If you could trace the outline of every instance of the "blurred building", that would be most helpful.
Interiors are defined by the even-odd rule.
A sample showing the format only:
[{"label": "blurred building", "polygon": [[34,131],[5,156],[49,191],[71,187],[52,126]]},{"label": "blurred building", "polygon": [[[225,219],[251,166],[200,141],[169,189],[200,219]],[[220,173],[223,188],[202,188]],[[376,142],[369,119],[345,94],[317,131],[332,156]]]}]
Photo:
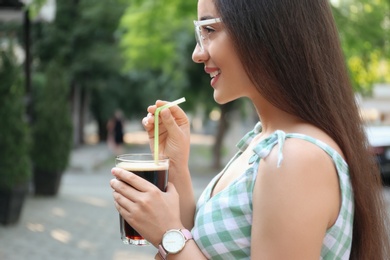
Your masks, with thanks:
[{"label": "blurred building", "polygon": [[361,111],[362,115],[367,122],[375,124],[381,124],[390,125],[390,84],[375,84],[373,90],[373,95],[370,97],[358,97],[359,105],[360,103]]}]

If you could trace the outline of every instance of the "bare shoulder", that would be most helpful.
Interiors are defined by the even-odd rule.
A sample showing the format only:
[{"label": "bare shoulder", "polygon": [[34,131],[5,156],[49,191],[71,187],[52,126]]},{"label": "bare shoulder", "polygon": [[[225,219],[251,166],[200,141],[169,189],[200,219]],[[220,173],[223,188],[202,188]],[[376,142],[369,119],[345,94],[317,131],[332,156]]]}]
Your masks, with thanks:
[{"label": "bare shoulder", "polygon": [[[306,193],[301,195],[309,196],[320,199],[320,191],[324,192],[323,196],[333,195],[335,192],[338,198],[339,187],[337,170],[331,157],[322,149],[318,146],[308,141],[296,138],[290,138],[285,141],[282,151],[283,160],[278,168],[277,162],[279,158],[278,145],[276,145],[269,155],[263,159],[259,166],[258,179],[255,186],[263,186],[281,188],[287,192],[291,192]],[[321,198],[321,202],[328,201],[324,198]]]},{"label": "bare shoulder", "polygon": [[[268,157],[264,158],[264,162],[262,166],[268,171],[289,172],[294,172],[295,169],[299,170],[297,174],[301,173],[308,177],[305,173],[309,173],[307,171],[314,170],[316,171],[310,171],[314,174],[328,173],[333,170],[334,170],[332,158],[321,148],[317,145],[309,141],[297,138],[287,138],[282,148],[282,153],[283,159],[279,167],[273,167],[278,165],[274,162],[277,162],[279,154],[278,153],[279,145],[277,144],[271,152]],[[327,177],[330,174],[326,174]],[[304,173],[303,170],[306,170]]]},{"label": "bare shoulder", "polygon": [[311,196],[318,194],[319,189],[330,189],[331,191],[339,189],[337,170],[331,157],[322,149],[318,146],[305,140],[294,138],[290,138],[285,141],[282,151],[283,158],[278,168],[277,162],[279,158],[278,145],[276,145],[269,155],[260,162],[258,175],[259,181],[258,186],[263,186],[262,182],[267,183],[267,186],[272,187],[282,187],[286,190],[293,185],[297,188],[308,191],[312,190],[317,192]]},{"label": "bare shoulder", "polygon": [[318,258],[326,230],[334,223],[338,215],[340,200],[339,186],[337,172],[332,160],[328,154],[315,144],[301,139],[291,138],[286,140],[282,149],[283,157],[280,167],[277,166],[278,158],[278,144],[274,147],[270,154],[260,162],[254,193],[253,204],[253,226],[252,230],[254,242],[264,245],[260,249],[253,249],[254,256],[268,257],[270,259],[276,257],[282,258],[288,255],[281,255],[283,250],[275,250],[275,248],[283,248],[285,253],[295,256],[297,259]]}]

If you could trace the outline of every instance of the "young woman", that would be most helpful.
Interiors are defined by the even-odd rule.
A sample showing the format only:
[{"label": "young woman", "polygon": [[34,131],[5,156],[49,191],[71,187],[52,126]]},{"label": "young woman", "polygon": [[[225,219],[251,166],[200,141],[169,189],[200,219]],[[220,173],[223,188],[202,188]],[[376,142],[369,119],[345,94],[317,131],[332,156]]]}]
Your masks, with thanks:
[{"label": "young woman", "polygon": [[[116,168],[111,171],[116,178],[111,181],[116,207],[123,217],[160,251],[156,258],[183,259],[385,259],[390,255],[385,209],[381,197],[381,188],[378,170],[367,148],[367,142],[345,65],[329,3],[325,0],[244,0],[198,0],[198,19],[195,23],[197,45],[193,53],[193,61],[203,65],[210,76],[216,102],[222,104],[244,97],[252,101],[257,111],[260,123],[238,143],[239,151],[220,174],[213,179],[195,206],[190,174],[188,169],[190,124],[185,114],[178,106],[160,112],[160,151],[171,158],[168,190],[164,194],[151,184],[126,171]],[[150,107],[143,123],[153,144],[153,116],[155,109],[166,102],[158,101]]]}]

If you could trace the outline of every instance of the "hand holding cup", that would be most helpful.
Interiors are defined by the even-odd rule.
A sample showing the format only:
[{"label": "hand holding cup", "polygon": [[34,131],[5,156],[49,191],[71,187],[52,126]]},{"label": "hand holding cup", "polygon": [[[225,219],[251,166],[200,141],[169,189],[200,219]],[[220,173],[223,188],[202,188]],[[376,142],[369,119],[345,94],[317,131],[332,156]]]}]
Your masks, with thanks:
[{"label": "hand holding cup", "polygon": [[125,244],[138,245],[148,245],[149,242],[155,245],[159,243],[163,233],[171,227],[167,225],[174,223],[175,226],[181,226],[180,218],[179,199],[177,192],[173,185],[167,183],[169,162],[167,158],[159,157],[159,164],[155,164],[154,158],[152,154],[125,154],[117,157],[116,162],[116,166],[111,171],[114,177],[110,182],[113,192],[116,207],[120,215],[120,227],[121,239]]}]

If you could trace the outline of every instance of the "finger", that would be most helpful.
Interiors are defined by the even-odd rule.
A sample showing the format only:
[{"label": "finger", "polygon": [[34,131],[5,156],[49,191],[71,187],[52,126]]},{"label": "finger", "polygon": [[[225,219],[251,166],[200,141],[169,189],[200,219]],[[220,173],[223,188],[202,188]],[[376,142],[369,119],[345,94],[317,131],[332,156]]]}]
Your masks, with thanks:
[{"label": "finger", "polygon": [[186,113],[184,111],[179,105],[173,105],[175,106],[170,106],[169,108],[171,112],[173,117],[178,120],[187,119]]},{"label": "finger", "polygon": [[[177,105],[176,105],[169,108],[174,118],[185,119],[186,119],[186,115],[184,111]],[[147,110],[150,114],[154,115],[157,108],[167,104],[170,103],[169,101],[157,100],[155,105],[149,106]]]},{"label": "finger", "polygon": [[157,107],[156,105],[152,105],[148,107],[147,110],[148,113],[154,114],[155,111]]},{"label": "finger", "polygon": [[160,107],[168,103],[168,101],[158,100],[156,100],[155,105],[152,105],[147,108],[147,110],[149,113],[154,114],[156,109],[159,107]]},{"label": "finger", "polygon": [[117,191],[113,191],[114,204],[116,209],[122,216],[131,212],[131,208],[134,207],[135,203],[130,200],[118,192]]},{"label": "finger", "polygon": [[165,127],[168,132],[174,136],[176,134],[180,132],[179,126],[172,115],[171,109],[163,109],[160,113],[161,121],[162,123]]},{"label": "finger", "polygon": [[[155,188],[155,185],[131,172],[130,172],[118,167],[114,167],[111,171],[114,176],[118,179],[126,183],[131,186],[135,189],[142,192],[146,192],[147,191]],[[115,190],[122,187],[119,183],[112,180],[114,184],[115,185],[111,187]]]},{"label": "finger", "polygon": [[[147,116],[142,119],[142,124],[145,130],[149,133],[149,137],[152,137],[150,133],[154,128],[155,119],[155,115],[151,113],[148,113]],[[159,120],[159,127],[163,126],[161,122],[161,120]]]},{"label": "finger", "polygon": [[169,182],[168,181],[166,191],[170,193],[177,193],[177,191],[173,183]]},{"label": "finger", "polygon": [[139,197],[139,195],[140,191],[137,190],[131,186],[124,182],[116,178],[110,181],[110,184],[113,190],[113,195],[116,202],[122,205],[123,205],[127,202],[121,202],[124,200],[136,201],[133,199]]},{"label": "finger", "polygon": [[164,105],[168,103],[169,103],[169,101],[161,100],[156,100],[156,103],[155,103],[157,107],[163,106]]},{"label": "finger", "polygon": [[147,116],[142,119],[142,124],[147,132],[148,131],[149,131],[153,129],[154,127],[154,115],[153,115],[150,113],[148,113]]}]

